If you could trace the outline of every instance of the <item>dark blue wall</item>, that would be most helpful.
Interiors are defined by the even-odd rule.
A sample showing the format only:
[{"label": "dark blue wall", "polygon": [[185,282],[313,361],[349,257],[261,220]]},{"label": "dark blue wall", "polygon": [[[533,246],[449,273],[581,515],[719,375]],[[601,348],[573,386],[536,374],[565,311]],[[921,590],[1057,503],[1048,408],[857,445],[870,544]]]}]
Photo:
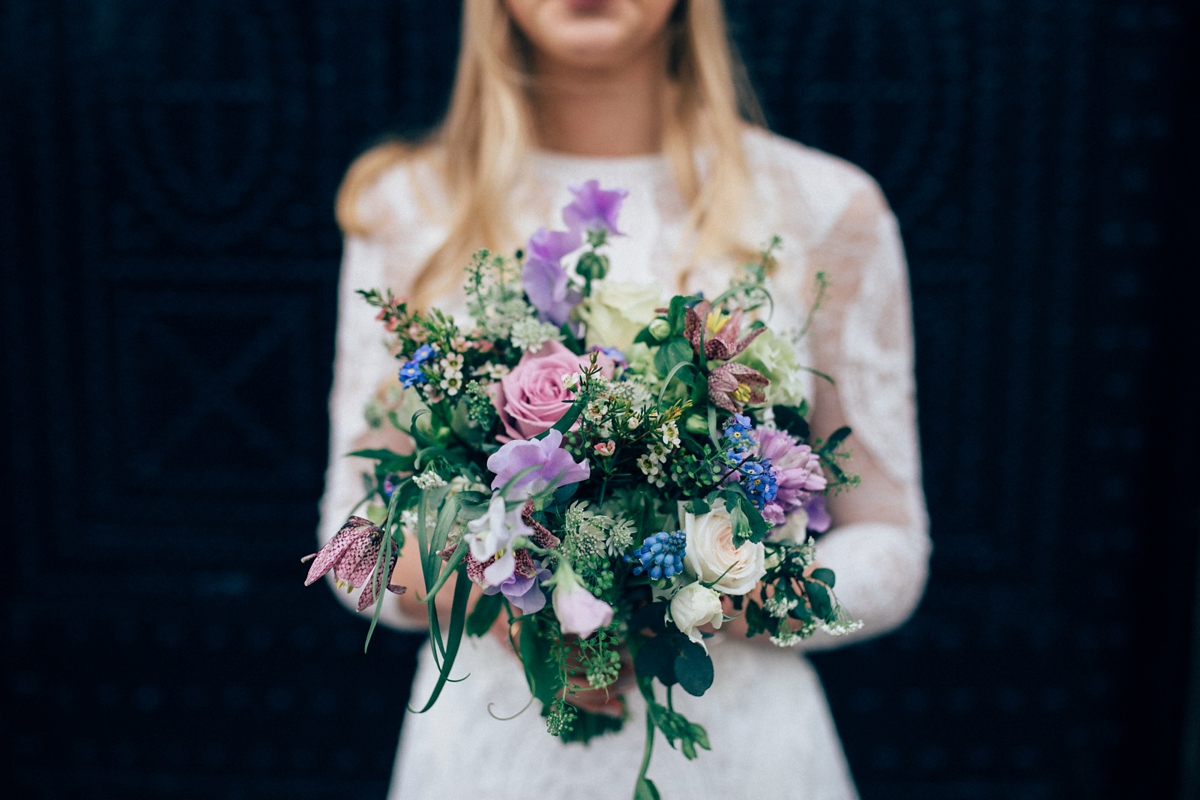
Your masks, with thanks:
[{"label": "dark blue wall", "polygon": [[[303,590],[299,556],[311,551],[322,478],[340,239],[331,217],[332,195],[352,156],[386,130],[419,131],[440,117],[456,53],[457,4],[411,0],[8,0],[0,5],[0,252],[4,275],[6,445],[3,649],[5,758],[22,798],[222,798],[383,797],[418,638],[385,633],[362,655],[365,622],[344,612],[324,587]],[[931,586],[918,616],[897,636],[817,659],[864,799],[1173,797],[1178,779],[1195,548],[1195,364],[1185,317],[1199,298],[1183,279],[1183,171],[1196,130],[1181,112],[1185,3],[1101,0],[729,0],[736,35],[776,131],[852,159],[878,177],[901,218],[912,267],[926,482],[936,545]]]}]

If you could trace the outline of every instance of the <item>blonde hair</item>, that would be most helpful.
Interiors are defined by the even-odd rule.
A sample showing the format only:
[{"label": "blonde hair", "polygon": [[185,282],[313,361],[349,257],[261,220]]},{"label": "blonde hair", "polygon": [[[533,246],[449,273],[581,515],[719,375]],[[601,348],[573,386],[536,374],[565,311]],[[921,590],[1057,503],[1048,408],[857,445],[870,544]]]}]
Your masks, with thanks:
[{"label": "blonde hair", "polygon": [[[414,281],[410,299],[420,307],[458,286],[460,268],[479,246],[504,251],[515,240],[502,211],[517,180],[522,158],[536,142],[532,123],[528,45],[499,0],[464,0],[461,45],[449,110],[440,128],[418,145],[392,140],[368,150],[352,164],[339,190],[336,203],[337,220],[345,235],[370,235],[372,223],[361,215],[359,197],[388,169],[399,162],[422,156],[434,159],[453,210],[447,239],[422,267]],[[720,255],[743,255],[751,249],[737,239],[740,206],[749,181],[740,137],[747,121],[762,126],[762,114],[742,64],[729,42],[721,0],[679,0],[668,25],[671,40],[667,67],[671,89],[664,110],[662,147],[681,195],[690,208],[689,221],[693,235],[687,262]]]}]

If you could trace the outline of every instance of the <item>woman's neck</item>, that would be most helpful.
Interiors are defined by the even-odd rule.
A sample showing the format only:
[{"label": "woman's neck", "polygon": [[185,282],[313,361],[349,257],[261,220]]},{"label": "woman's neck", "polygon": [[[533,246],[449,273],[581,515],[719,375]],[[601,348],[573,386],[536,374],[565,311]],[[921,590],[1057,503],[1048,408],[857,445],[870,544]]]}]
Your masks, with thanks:
[{"label": "woman's neck", "polygon": [[656,44],[628,63],[616,68],[600,70],[573,68],[539,61],[534,96],[534,115],[539,145],[548,150],[585,156],[618,157],[660,152],[662,142],[662,105],[666,97],[668,83],[664,68],[665,46]]}]

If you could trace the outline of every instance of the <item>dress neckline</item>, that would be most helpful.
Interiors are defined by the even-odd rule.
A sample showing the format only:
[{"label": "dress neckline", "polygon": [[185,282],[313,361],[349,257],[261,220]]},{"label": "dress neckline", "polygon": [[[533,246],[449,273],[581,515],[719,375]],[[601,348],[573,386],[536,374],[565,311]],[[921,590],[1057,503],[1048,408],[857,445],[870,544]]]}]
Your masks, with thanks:
[{"label": "dress neckline", "polygon": [[665,154],[655,153],[627,156],[586,156],[535,148],[530,153],[531,164],[538,171],[558,172],[564,170],[584,170],[591,169],[602,170],[607,173],[617,172],[651,174],[665,173],[668,169]]}]

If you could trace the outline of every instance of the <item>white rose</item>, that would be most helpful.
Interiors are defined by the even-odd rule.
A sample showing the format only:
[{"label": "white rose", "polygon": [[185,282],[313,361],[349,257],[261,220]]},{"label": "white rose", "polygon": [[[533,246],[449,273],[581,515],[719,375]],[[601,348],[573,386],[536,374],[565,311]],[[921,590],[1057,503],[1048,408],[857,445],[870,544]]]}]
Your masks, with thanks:
[{"label": "white rose", "polygon": [[675,625],[694,642],[703,643],[703,638],[697,628],[705,624],[710,624],[715,628],[720,628],[723,621],[723,612],[719,593],[695,581],[679,590],[670,603],[670,615]]},{"label": "white rose", "polygon": [[608,281],[601,281],[593,284],[591,296],[580,306],[580,315],[587,324],[586,345],[591,347],[596,345],[614,347],[624,351],[631,345],[636,334],[656,317],[656,308],[661,306],[661,288],[656,284],[638,284]]},{"label": "white rose", "polygon": [[721,498],[714,502],[709,513],[700,515],[688,513],[683,517],[686,537],[685,567],[688,573],[723,593],[733,595],[745,595],[752,590],[765,573],[764,559],[765,549],[762,543],[745,542],[739,547],[734,547],[732,522]]}]

